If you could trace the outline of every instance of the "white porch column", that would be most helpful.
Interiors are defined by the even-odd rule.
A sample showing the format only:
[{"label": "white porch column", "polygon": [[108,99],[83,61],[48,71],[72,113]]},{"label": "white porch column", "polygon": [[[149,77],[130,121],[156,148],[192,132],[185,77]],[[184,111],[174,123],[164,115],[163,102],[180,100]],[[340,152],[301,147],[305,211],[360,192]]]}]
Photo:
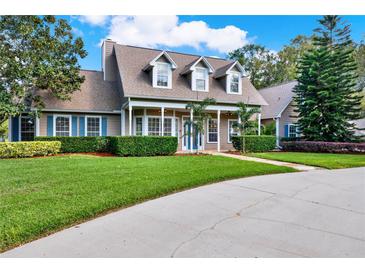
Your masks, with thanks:
[{"label": "white porch column", "polygon": [[190,151],[192,154],[193,150],[193,111],[191,108],[190,113]]},{"label": "white porch column", "polygon": [[220,116],[221,112],[219,109],[217,112],[217,151],[220,152]]},{"label": "white porch column", "polygon": [[147,110],[148,109],[144,108],[143,122],[142,125],[143,125],[142,134],[143,136],[147,136],[148,134],[148,125]]},{"label": "white porch column", "polygon": [[260,137],[261,133],[261,113],[258,113],[258,134]]},{"label": "white porch column", "polygon": [[161,129],[160,133],[161,131],[161,136],[164,136],[164,107],[161,107]]},{"label": "white porch column", "polygon": [[37,137],[40,136],[40,123],[39,118],[37,113],[36,119],[35,132]]},{"label": "white porch column", "polygon": [[279,147],[280,147],[279,140],[280,142],[280,118],[275,118],[276,126],[276,146]]},{"label": "white porch column", "polygon": [[129,118],[128,116],[129,120],[129,136],[132,136],[132,106],[129,105]]},{"label": "white porch column", "polygon": [[172,132],[172,136],[176,136],[176,120],[175,115],[176,117],[175,109],[173,110],[172,125],[172,129],[170,129],[174,132]]},{"label": "white porch column", "polygon": [[121,126],[120,124],[121,128],[121,136],[125,136],[125,115],[126,117],[125,113],[125,109],[121,109]]}]

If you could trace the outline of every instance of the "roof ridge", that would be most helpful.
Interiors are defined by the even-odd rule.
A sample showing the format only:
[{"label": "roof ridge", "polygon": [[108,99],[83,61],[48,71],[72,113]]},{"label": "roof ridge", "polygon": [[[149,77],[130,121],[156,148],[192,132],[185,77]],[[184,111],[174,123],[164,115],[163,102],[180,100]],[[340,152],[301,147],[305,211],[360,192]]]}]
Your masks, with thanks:
[{"label": "roof ridge", "polygon": [[159,49],[146,47],[138,46],[128,45],[117,43],[116,44],[116,45],[121,46],[129,47],[133,48],[137,48],[142,49],[155,51],[159,52],[164,51],[168,53],[171,53],[183,55],[195,56],[199,58],[200,57],[208,58],[217,60],[230,61],[230,59],[223,58],[219,57],[214,57],[202,55],[195,54],[189,53],[185,53],[176,51]]},{"label": "roof ridge", "polygon": [[289,81],[285,81],[281,83],[274,84],[270,86],[260,89],[257,90],[259,91],[263,91],[267,89],[274,88],[272,87],[277,87],[279,86],[288,84],[294,82],[298,82],[295,80],[287,80]]}]

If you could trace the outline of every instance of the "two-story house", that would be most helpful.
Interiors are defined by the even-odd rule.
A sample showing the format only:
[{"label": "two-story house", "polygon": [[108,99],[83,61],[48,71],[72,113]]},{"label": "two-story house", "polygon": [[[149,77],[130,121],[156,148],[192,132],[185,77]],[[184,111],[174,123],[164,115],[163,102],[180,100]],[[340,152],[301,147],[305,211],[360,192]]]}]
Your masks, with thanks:
[{"label": "two-story house", "polygon": [[[244,75],[244,70],[240,64],[231,60],[227,60],[153,49],[122,45],[110,40],[105,40],[102,46],[102,71],[94,71],[82,70],[81,74],[85,76],[85,81],[82,85],[80,91],[75,91],[70,101],[62,101],[52,97],[46,91],[38,91],[44,97],[45,108],[37,119],[33,120],[25,115],[18,117],[12,117],[9,122],[9,139],[13,141],[30,140],[37,136],[113,136],[148,135],[177,136],[179,141],[178,151],[192,151],[198,148],[204,150],[227,150],[232,149],[231,136],[235,134],[232,124],[237,118],[235,114],[237,108],[236,104],[242,101],[249,105],[259,107],[268,104]],[[217,103],[206,108],[212,118],[206,123],[204,134],[193,134],[195,129],[185,122],[193,118],[193,113],[185,108],[188,102],[200,101],[207,97],[215,99]]]}]

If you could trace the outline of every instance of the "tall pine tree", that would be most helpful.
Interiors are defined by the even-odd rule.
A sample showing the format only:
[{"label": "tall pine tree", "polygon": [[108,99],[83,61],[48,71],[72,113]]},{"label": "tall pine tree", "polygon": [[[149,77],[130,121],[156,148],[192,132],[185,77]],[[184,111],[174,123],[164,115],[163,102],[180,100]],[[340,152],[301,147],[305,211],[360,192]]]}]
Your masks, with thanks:
[{"label": "tall pine tree", "polygon": [[354,139],[354,124],[349,121],[359,118],[360,112],[360,103],[361,97],[357,83],[357,65],[354,58],[354,54],[353,43],[350,36],[350,26],[342,23],[340,17],[336,16],[324,16],[319,22],[321,26],[315,30],[314,47],[307,51],[299,62],[297,79],[298,84],[294,89],[298,115],[298,124],[301,132],[307,140],[326,141],[350,141]]}]

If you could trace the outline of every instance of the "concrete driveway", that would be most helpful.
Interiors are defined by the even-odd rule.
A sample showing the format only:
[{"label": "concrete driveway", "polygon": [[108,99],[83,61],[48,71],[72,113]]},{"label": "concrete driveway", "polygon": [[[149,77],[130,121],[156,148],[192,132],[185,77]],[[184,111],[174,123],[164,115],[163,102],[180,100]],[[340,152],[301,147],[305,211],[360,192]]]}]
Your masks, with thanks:
[{"label": "concrete driveway", "polygon": [[147,202],[113,213],[65,230],[1,254],[2,257],[365,257],[365,168],[357,168],[331,171],[325,170],[254,177],[223,182],[194,189]]}]

